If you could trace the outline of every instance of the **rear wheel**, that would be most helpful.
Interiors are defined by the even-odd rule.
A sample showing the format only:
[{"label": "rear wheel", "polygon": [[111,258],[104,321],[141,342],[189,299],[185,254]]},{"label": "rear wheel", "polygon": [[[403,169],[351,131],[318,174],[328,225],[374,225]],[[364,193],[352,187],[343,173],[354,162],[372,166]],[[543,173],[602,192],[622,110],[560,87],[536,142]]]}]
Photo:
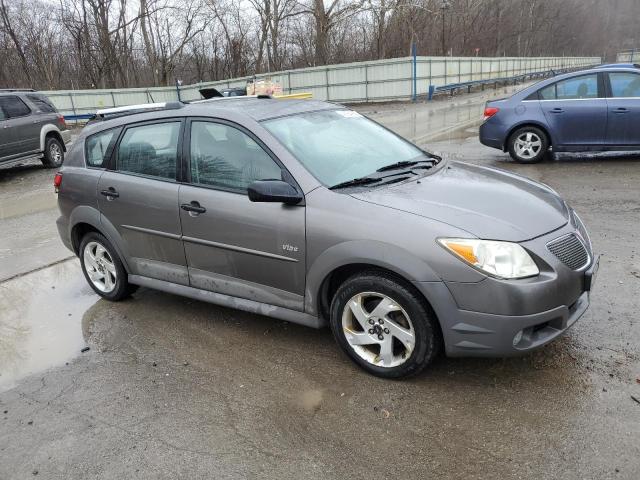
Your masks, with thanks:
[{"label": "rear wheel", "polygon": [[394,276],[378,271],[369,271],[349,278],[338,288],[331,305],[330,324],[334,335],[339,345],[350,358],[363,369],[377,376],[388,378],[399,378],[417,374],[430,363],[438,353],[441,341],[434,316],[422,298],[407,284]]},{"label": "rear wheel", "polygon": [[46,137],[44,155],[42,162],[46,167],[51,168],[56,168],[61,166],[64,160],[64,147],[61,141],[53,136]]},{"label": "rear wheel", "polygon": [[118,301],[130,295],[137,287],[128,283],[127,273],[120,259],[109,241],[102,235],[96,232],[91,232],[83,237],[79,251],[80,260],[83,272],[88,283],[96,293],[107,300]]},{"label": "rear wheel", "polygon": [[547,135],[540,129],[532,126],[528,126],[516,130],[510,137],[508,141],[508,150],[513,160],[520,163],[536,163],[542,161],[548,151],[549,145],[549,141]]}]

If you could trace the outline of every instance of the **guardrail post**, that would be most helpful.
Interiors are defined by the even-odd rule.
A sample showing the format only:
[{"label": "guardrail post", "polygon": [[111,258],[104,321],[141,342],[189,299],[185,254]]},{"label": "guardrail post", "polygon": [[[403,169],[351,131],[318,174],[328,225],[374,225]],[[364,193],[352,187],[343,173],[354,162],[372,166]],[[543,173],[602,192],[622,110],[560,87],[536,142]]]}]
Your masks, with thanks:
[{"label": "guardrail post", "polygon": [[428,90],[428,99],[429,101],[433,100],[433,98],[435,91],[435,86],[431,84],[430,83]]},{"label": "guardrail post", "polygon": [[326,90],[326,101],[329,101],[330,99],[329,86],[329,69],[328,66],[325,70],[325,74]]},{"label": "guardrail post", "polygon": [[417,46],[414,40],[412,44],[412,58],[413,56],[412,65],[412,101],[416,103],[417,95]]},{"label": "guardrail post", "polygon": [[369,64],[367,63],[365,63],[365,102],[369,103],[367,102],[369,101],[368,92],[368,83],[369,85],[368,78],[368,68]]},{"label": "guardrail post", "polygon": [[73,113],[75,118],[76,126],[78,123],[77,114],[75,106],[73,99],[73,95],[70,91],[69,94],[69,96],[72,108]]}]

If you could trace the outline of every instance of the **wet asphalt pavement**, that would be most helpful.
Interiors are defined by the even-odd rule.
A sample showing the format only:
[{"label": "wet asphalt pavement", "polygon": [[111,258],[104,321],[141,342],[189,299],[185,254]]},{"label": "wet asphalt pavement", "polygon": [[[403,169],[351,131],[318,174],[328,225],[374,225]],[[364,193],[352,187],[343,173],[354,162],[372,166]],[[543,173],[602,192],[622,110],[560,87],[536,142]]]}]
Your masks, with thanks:
[{"label": "wet asphalt pavement", "polygon": [[57,213],[51,184],[53,172],[40,167],[37,161],[0,170],[0,479],[47,478],[63,479],[284,478],[636,479],[640,477],[640,405],[631,398],[640,398],[640,253],[640,157],[633,155],[563,155],[539,165],[516,165],[505,154],[479,145],[472,123],[482,112],[482,96],[474,95],[428,105],[381,105],[358,109],[448,158],[507,169],[549,184],[568,200],[587,224],[596,250],[603,255],[590,309],[564,337],[530,356],[508,359],[441,359],[419,377],[404,381],[381,380],[363,373],[341,354],[327,329],[319,331],[145,289],[121,304],[99,300],[85,282],[78,263],[60,243],[54,224]]}]

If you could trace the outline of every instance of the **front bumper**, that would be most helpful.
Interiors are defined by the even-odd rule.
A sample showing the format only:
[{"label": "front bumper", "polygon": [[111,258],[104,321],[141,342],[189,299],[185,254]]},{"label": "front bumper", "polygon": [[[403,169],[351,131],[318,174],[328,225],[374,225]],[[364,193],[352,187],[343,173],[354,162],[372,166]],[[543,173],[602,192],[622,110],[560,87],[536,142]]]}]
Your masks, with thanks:
[{"label": "front bumper", "polygon": [[[522,245],[534,244],[535,250],[546,263],[553,265],[553,269],[542,273],[538,278],[515,281],[505,281],[489,278],[477,283],[457,284],[442,282],[416,282],[416,285],[430,302],[440,322],[447,356],[501,357],[519,355],[539,348],[563,334],[583,315],[589,306],[590,294],[599,265],[598,257],[592,256],[588,266],[578,271],[571,270],[555,258],[550,252],[546,253],[539,247],[552,238],[562,235],[562,231],[558,231]],[[560,230],[569,230],[568,226]]]}]

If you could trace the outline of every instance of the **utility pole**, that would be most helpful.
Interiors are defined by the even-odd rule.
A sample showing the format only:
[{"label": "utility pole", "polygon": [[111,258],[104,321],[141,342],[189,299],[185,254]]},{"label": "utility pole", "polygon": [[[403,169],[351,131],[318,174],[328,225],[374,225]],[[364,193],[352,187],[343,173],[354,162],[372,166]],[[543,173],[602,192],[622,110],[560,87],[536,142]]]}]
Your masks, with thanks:
[{"label": "utility pole", "polygon": [[442,27],[441,40],[442,44],[441,46],[442,52],[442,56],[446,56],[446,49],[445,26],[445,16],[446,12],[451,6],[448,0],[442,0],[440,7],[442,11]]}]

